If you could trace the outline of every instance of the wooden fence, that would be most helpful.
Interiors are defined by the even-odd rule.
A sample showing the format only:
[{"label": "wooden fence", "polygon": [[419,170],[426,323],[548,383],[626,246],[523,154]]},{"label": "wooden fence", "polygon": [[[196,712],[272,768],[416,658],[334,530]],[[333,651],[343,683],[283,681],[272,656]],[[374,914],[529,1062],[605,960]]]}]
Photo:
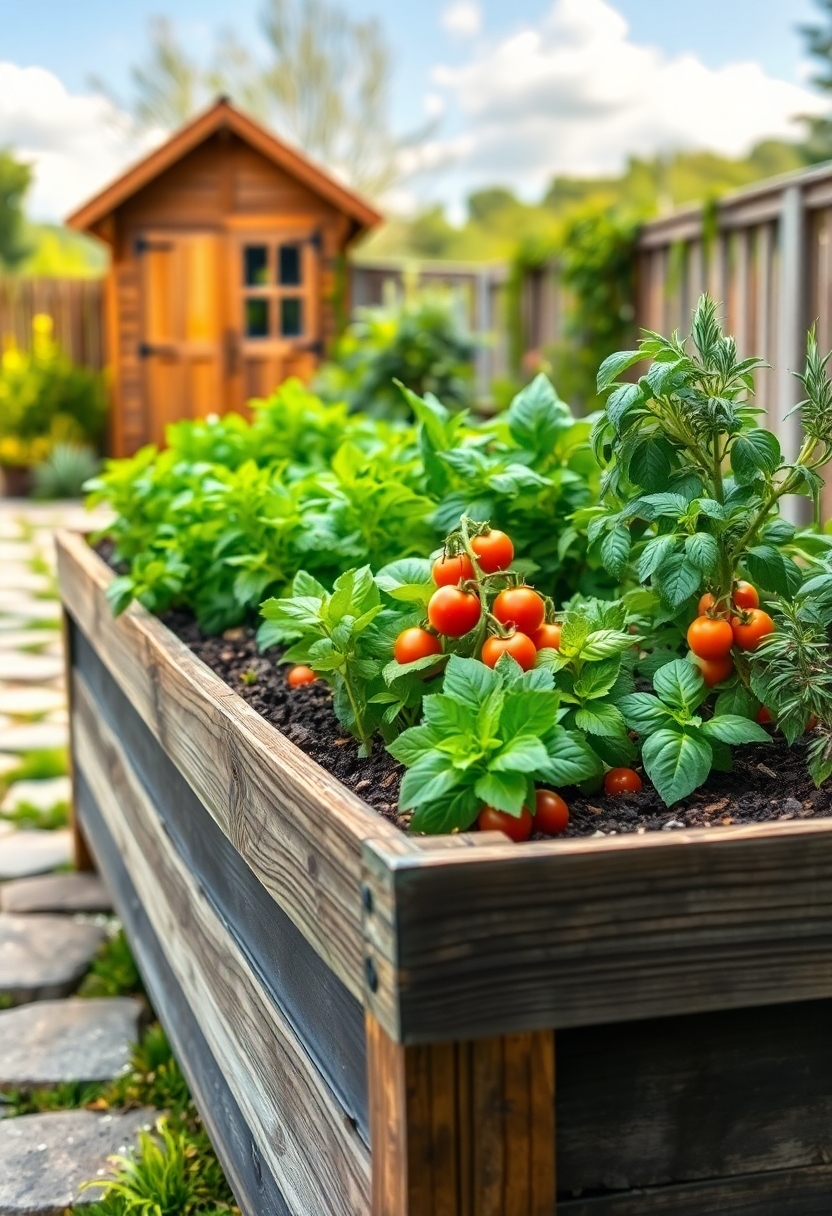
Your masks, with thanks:
[{"label": "wooden fence", "polygon": [[[725,197],[710,211],[702,206],[683,210],[645,225],[638,244],[636,317],[640,326],[665,332],[677,327],[686,333],[697,297],[706,289],[723,304],[726,327],[736,337],[740,355],[760,354],[773,366],[758,375],[758,402],[766,411],[769,426],[778,434],[784,453],[792,459],[800,447],[800,418],[785,416],[800,398],[801,386],[792,373],[804,368],[806,329],[817,321],[819,346],[826,352],[832,345],[832,164],[776,178]],[[825,515],[832,516],[832,488],[826,488]]]},{"label": "wooden fence", "polygon": [[106,358],[103,317],[103,279],[27,279],[0,276],[0,338],[4,346],[12,340],[22,349],[28,349],[31,343],[33,317],[41,312],[53,318],[55,338],[76,364],[98,370],[105,366]]}]

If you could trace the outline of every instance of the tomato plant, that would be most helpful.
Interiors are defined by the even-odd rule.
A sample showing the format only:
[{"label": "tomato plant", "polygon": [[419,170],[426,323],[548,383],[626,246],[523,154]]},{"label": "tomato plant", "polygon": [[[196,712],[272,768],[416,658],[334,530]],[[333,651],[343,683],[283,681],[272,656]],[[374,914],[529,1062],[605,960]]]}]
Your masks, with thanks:
[{"label": "tomato plant", "polygon": [[486,805],[481,811],[477,819],[477,825],[481,831],[499,831],[506,835],[512,840],[518,843],[528,840],[531,836],[534,825],[534,818],[526,806],[522,807],[519,813],[515,815]]},{"label": "tomato plant", "polygon": [[735,635],[729,622],[722,618],[705,616],[698,616],[690,626],[687,633],[687,640],[691,650],[697,657],[707,660],[717,660],[726,657],[734,643]]},{"label": "tomato plant", "polygon": [[544,623],[546,608],[545,603],[541,596],[530,587],[516,586],[500,591],[495,598],[492,609],[494,615],[501,624],[515,627],[528,635],[534,634]]},{"label": "tomato plant", "polygon": [[643,783],[637,772],[630,768],[624,767],[610,769],[604,776],[604,789],[607,795],[617,795],[627,793],[637,793],[642,789]]},{"label": "tomato plant", "polygon": [[493,635],[487,638],[483,644],[481,656],[483,662],[489,667],[494,668],[503,654],[509,654],[525,672],[535,666],[537,655],[537,650],[534,643],[526,634],[517,631],[505,637]]},{"label": "tomato plant", "polygon": [[308,685],[315,682],[317,678],[314,671],[306,665],[296,665],[291,667],[287,675],[287,683],[293,689]]},{"label": "tomato plant", "polygon": [[734,673],[734,663],[731,656],[728,654],[722,657],[714,659],[700,659],[697,664],[708,687],[713,687],[728,680]]},{"label": "tomato plant", "polygon": [[419,626],[411,626],[400,633],[397,637],[394,644],[394,656],[397,662],[402,665],[410,664],[426,657],[443,653],[440,639]]},{"label": "tomato plant", "polygon": [[769,614],[761,609],[754,608],[738,617],[733,617],[730,626],[735,644],[743,650],[750,651],[756,650],[763,638],[774,632],[774,622]]},{"label": "tomato plant", "polygon": [[463,553],[452,556],[444,553],[434,561],[432,568],[432,578],[438,587],[450,585],[457,586],[460,582],[473,578],[474,574],[473,564],[467,554]]},{"label": "tomato plant", "polygon": [[558,835],[565,831],[569,821],[569,811],[567,803],[557,792],[544,789],[536,790],[535,801],[534,829],[548,835]]},{"label": "tomato plant", "polygon": [[532,640],[535,646],[538,650],[547,649],[559,650],[560,646],[563,624],[557,621],[552,623],[545,623],[538,628],[532,636]]},{"label": "tomato plant", "polygon": [[470,632],[477,624],[481,615],[481,603],[476,595],[453,586],[442,586],[432,595],[427,608],[428,618],[432,627],[439,633],[452,638],[459,638]]},{"label": "tomato plant", "polygon": [[485,573],[494,573],[508,569],[511,565],[514,558],[514,546],[509,536],[497,529],[492,529],[487,533],[474,536],[471,540],[471,548],[476,555],[481,570]]}]

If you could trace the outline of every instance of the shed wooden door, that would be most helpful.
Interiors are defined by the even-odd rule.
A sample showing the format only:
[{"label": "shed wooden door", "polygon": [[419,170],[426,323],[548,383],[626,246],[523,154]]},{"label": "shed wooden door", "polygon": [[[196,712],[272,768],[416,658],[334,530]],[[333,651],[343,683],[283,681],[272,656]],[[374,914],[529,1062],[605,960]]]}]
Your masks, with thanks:
[{"label": "shed wooden door", "polygon": [[135,248],[140,267],[142,303],[142,330],[140,350],[149,442],[164,444],[166,426],[173,421],[225,412],[227,407],[223,377],[223,239],[219,233],[169,233],[155,231],[141,235]]},{"label": "shed wooden door", "polygon": [[229,338],[233,348],[231,355],[231,395],[235,408],[241,409],[253,398],[267,397],[281,382],[292,375],[308,380],[318,365],[321,353],[321,317],[320,238],[315,228],[305,225],[283,224],[229,234],[229,283],[232,329]]}]

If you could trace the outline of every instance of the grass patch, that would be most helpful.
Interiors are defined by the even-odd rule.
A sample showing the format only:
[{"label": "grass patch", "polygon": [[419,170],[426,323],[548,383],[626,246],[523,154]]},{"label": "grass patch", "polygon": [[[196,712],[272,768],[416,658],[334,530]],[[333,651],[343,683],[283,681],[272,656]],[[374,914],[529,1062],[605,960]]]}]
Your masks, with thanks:
[{"label": "grass patch", "polygon": [[69,757],[67,748],[45,749],[20,753],[20,763],[3,775],[1,784],[8,786],[20,780],[43,780],[66,775],[69,770]]},{"label": "grass patch", "polygon": [[22,801],[11,811],[3,813],[3,820],[13,823],[19,828],[25,830],[35,829],[46,830],[54,830],[65,828],[69,822],[69,803],[65,801],[59,802],[44,812],[29,802]]},{"label": "grass patch", "polygon": [[115,935],[104,942],[93,960],[90,970],[84,979],[78,991],[78,996],[91,998],[130,995],[144,995],[144,987],[124,932],[121,928]]}]

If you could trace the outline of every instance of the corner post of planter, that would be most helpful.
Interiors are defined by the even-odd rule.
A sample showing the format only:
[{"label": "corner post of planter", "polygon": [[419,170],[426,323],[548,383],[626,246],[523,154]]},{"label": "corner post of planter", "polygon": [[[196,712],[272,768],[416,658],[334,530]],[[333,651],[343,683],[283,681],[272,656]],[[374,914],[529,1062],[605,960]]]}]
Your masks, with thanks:
[{"label": "corner post of planter", "polygon": [[74,760],[75,750],[73,742],[74,721],[73,704],[73,625],[66,608],[62,603],[61,610],[61,625],[64,661],[64,676],[69,722],[69,765],[71,784],[70,829],[71,833],[74,865],[76,870],[88,872],[96,870],[96,866],[79,822],[77,814],[77,787]]},{"label": "corner post of planter", "polygon": [[403,1025],[401,997],[409,978],[399,966],[399,935],[404,931],[397,880],[406,871],[411,892],[414,878],[449,846],[447,840],[434,849],[417,844],[390,847],[390,840],[364,842],[362,885],[365,956],[364,987],[372,1173],[372,1216],[554,1216],[556,1205],[555,1120],[555,1042],[553,1030],[523,1032],[476,1039],[448,1037],[447,1041],[419,1041],[418,1029]]}]

